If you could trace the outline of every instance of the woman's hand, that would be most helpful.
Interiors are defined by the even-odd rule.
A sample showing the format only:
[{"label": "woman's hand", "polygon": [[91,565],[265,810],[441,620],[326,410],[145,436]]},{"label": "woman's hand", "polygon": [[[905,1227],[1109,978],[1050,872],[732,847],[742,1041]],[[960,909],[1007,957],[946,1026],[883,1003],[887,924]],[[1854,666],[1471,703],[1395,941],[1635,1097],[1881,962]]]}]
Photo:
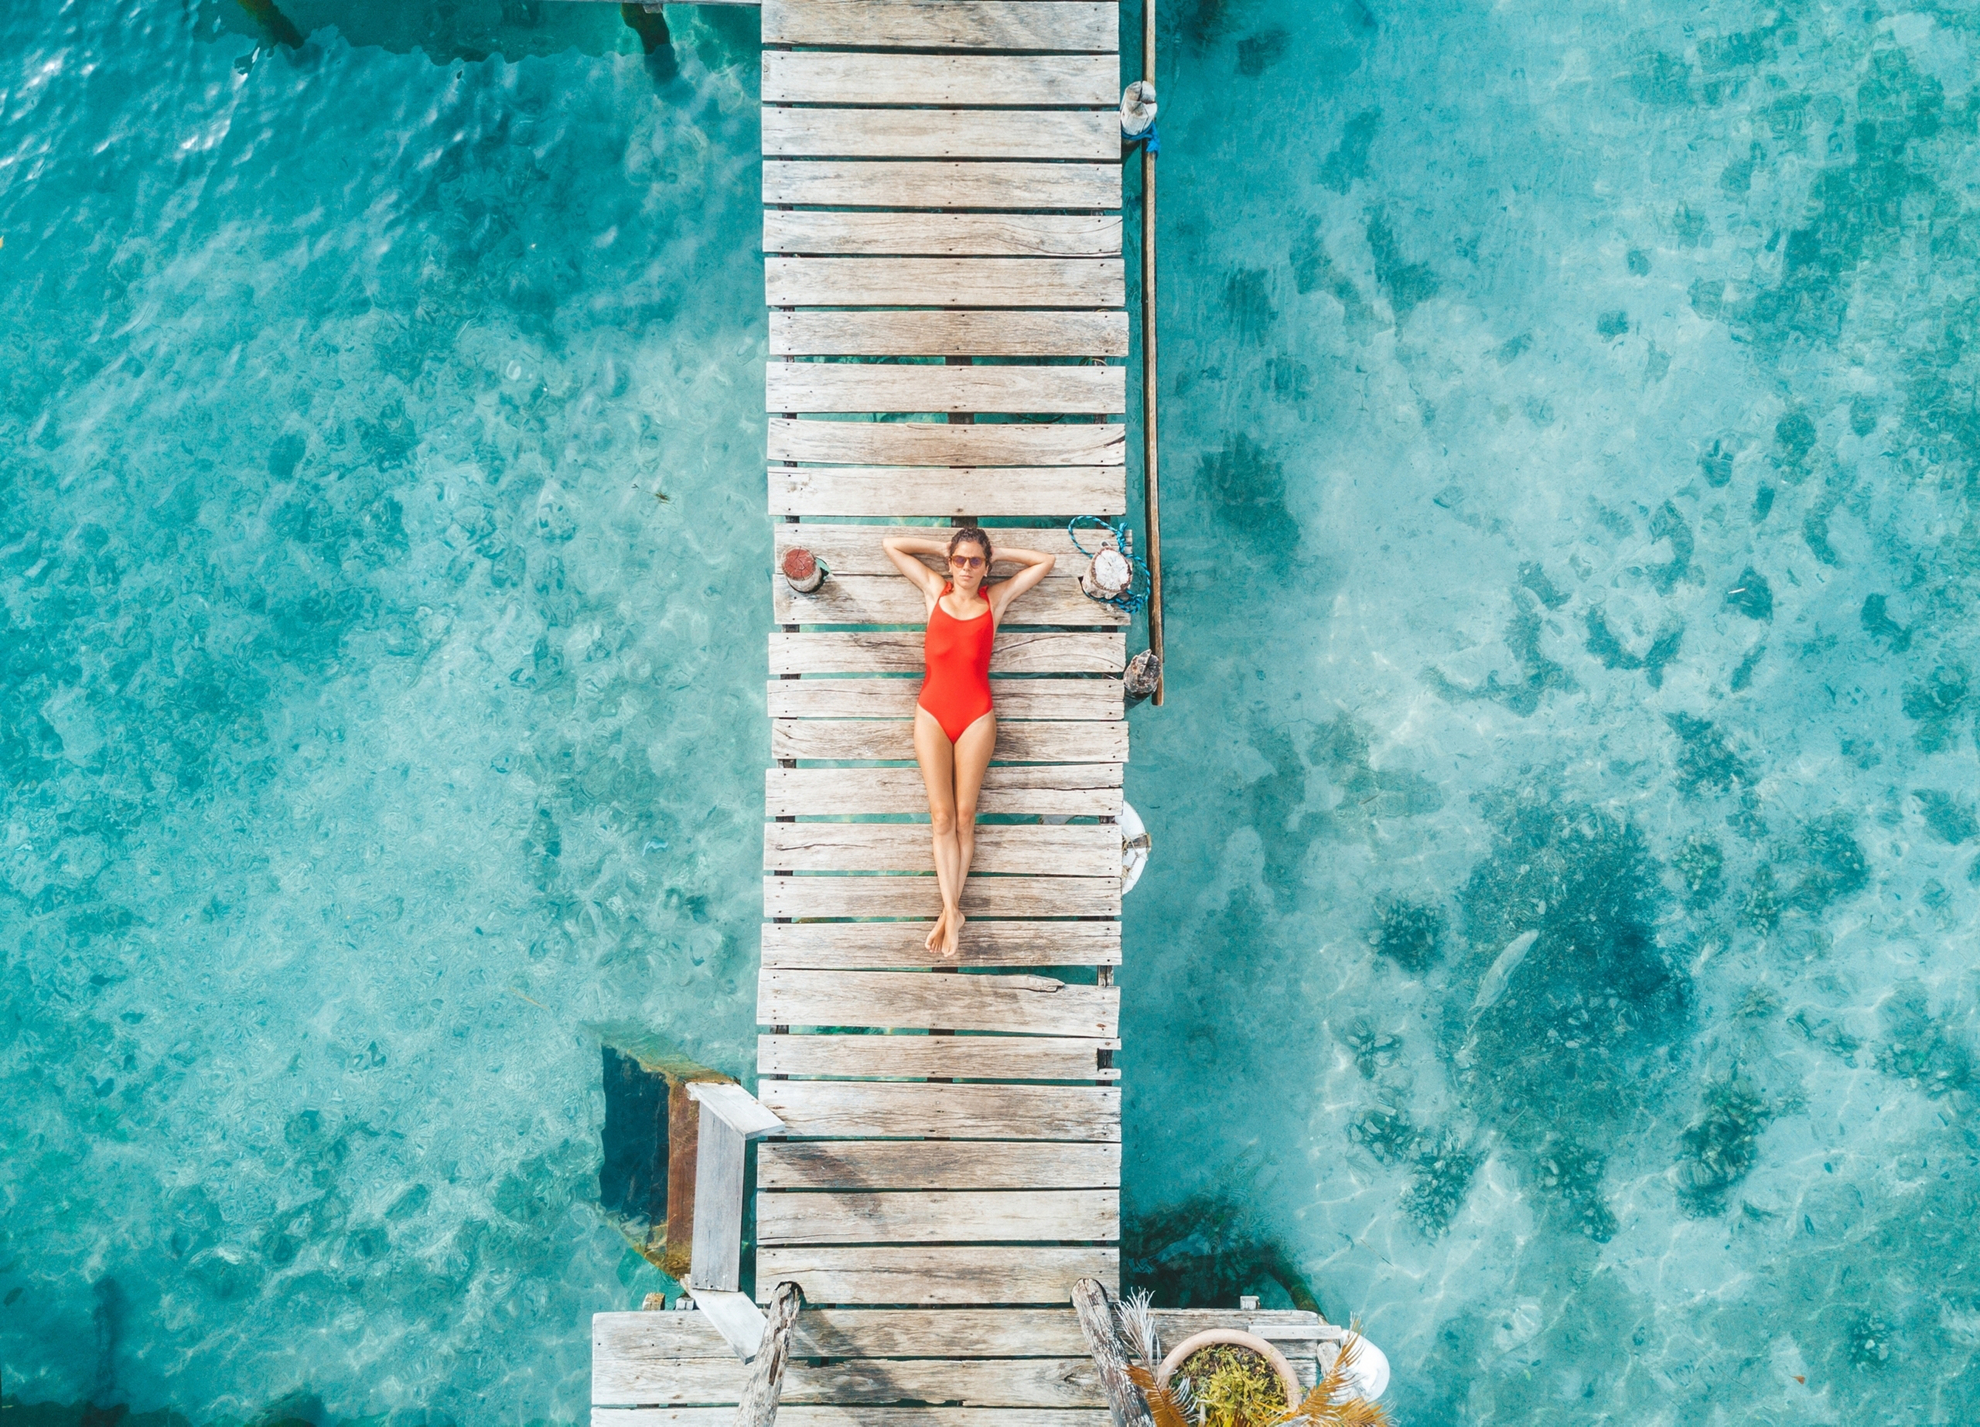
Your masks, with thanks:
[{"label": "woman's hand", "polygon": [[934,600],[940,597],[944,581],[917,557],[922,554],[947,555],[947,547],[944,543],[920,537],[899,536],[882,539],[883,549],[897,569],[923,592],[932,606]]},{"label": "woman's hand", "polygon": [[1015,574],[983,589],[984,596],[990,602],[994,618],[1001,624],[1005,612],[1015,599],[1041,582],[1054,568],[1057,557],[1048,553],[1013,547],[1000,547],[995,552],[995,563],[1012,563],[1020,567]]}]

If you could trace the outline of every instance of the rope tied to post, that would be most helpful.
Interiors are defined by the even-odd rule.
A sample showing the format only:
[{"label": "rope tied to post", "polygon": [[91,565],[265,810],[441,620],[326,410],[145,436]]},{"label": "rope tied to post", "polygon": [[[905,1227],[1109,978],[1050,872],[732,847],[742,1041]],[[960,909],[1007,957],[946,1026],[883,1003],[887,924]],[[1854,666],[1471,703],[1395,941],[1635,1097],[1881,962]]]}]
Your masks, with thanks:
[{"label": "rope tied to post", "polygon": [[[1089,568],[1080,576],[1080,586],[1087,597],[1130,616],[1147,607],[1152,587],[1152,577],[1148,567],[1133,551],[1131,530],[1124,519],[1115,523],[1097,515],[1075,516],[1066,527],[1076,550],[1089,558]],[[1081,522],[1089,522],[1112,535],[1111,542],[1103,541],[1097,550],[1089,551],[1077,540]]]},{"label": "rope tied to post", "polygon": [[1159,142],[1155,122],[1157,111],[1155,83],[1148,80],[1135,80],[1124,89],[1120,107],[1122,132],[1125,147],[1131,149],[1138,144],[1145,144],[1147,153],[1152,157],[1159,154]]}]

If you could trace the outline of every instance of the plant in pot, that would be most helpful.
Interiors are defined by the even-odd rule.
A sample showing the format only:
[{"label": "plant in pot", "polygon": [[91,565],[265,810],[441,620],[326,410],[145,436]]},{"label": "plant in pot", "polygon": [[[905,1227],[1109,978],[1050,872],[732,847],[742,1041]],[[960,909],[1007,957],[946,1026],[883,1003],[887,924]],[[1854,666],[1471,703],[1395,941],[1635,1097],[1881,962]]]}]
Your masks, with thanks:
[{"label": "plant in pot", "polygon": [[1120,1323],[1139,1364],[1129,1367],[1129,1377],[1142,1392],[1157,1427],[1390,1427],[1386,1409],[1361,1397],[1353,1370],[1361,1342],[1359,1332],[1351,1327],[1332,1364],[1327,1366],[1312,1389],[1302,1393],[1291,1365],[1279,1351],[1262,1338],[1238,1330],[1210,1330],[1191,1337],[1164,1353],[1149,1297],[1145,1291],[1132,1295],[1120,1305]]}]

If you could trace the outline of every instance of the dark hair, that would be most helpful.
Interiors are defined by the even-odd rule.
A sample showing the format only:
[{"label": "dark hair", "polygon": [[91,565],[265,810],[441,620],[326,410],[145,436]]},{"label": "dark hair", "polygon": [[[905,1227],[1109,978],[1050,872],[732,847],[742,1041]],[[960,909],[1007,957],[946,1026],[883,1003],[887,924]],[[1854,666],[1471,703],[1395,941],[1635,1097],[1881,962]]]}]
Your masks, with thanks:
[{"label": "dark hair", "polygon": [[959,546],[968,543],[976,543],[981,547],[987,570],[992,554],[992,547],[989,537],[982,529],[974,525],[969,525],[957,529],[953,534],[948,546],[948,553],[950,557],[954,556]]}]

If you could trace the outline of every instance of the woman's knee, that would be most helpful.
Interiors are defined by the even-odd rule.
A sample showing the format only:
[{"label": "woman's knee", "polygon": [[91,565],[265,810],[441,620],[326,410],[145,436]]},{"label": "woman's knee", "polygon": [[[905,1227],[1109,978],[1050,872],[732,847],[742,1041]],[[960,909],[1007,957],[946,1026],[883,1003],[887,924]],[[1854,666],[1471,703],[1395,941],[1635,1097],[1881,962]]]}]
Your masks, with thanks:
[{"label": "woman's knee", "polygon": [[977,808],[975,799],[963,800],[959,798],[954,813],[954,819],[957,825],[964,828],[972,828],[977,814]]},{"label": "woman's knee", "polygon": [[936,837],[953,836],[957,829],[957,813],[955,808],[944,806],[932,806],[930,812],[931,831]]}]

